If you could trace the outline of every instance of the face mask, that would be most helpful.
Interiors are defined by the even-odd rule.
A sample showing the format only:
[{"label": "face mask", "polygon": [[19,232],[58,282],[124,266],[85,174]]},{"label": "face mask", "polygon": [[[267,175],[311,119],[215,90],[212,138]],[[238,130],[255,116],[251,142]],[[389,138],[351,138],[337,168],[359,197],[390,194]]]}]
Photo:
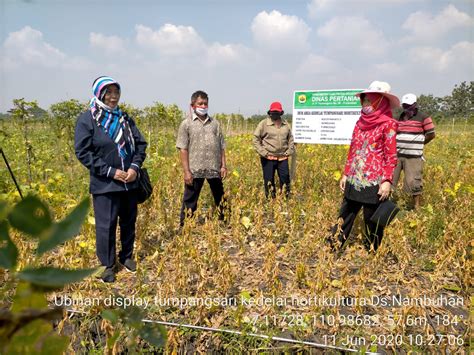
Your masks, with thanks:
[{"label": "face mask", "polygon": [[365,114],[370,114],[374,112],[375,110],[373,106],[371,105],[367,105],[369,106],[363,106],[362,108],[362,112]]},{"label": "face mask", "polygon": [[208,111],[208,108],[202,108],[199,107],[195,108],[196,115],[197,114],[201,116],[203,116],[207,115]]},{"label": "face mask", "polygon": [[375,112],[378,108],[383,98],[383,96],[380,96],[379,98],[374,101],[371,102],[371,104],[369,100],[368,104],[362,107],[362,113],[367,114],[371,114]]}]

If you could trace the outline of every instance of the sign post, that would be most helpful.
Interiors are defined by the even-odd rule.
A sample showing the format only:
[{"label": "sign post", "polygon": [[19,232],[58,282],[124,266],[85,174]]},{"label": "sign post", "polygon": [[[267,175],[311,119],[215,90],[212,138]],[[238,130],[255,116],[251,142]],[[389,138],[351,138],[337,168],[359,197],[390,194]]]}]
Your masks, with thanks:
[{"label": "sign post", "polygon": [[344,90],[324,90],[308,91],[302,90],[294,92],[293,105],[293,127],[292,127],[295,143],[326,144],[350,144],[353,130],[356,122],[360,115],[361,106],[359,98],[354,95],[363,89],[346,89]]}]

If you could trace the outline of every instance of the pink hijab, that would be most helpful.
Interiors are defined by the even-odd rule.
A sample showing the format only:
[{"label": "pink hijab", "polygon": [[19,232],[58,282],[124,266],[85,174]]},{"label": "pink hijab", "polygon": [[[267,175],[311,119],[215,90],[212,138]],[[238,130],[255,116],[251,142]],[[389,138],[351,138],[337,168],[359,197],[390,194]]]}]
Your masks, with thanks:
[{"label": "pink hijab", "polygon": [[[361,130],[368,130],[372,129],[381,124],[388,121],[393,120],[393,117],[389,101],[386,97],[382,97],[382,99],[375,111],[369,114],[366,114],[361,111],[361,115],[359,119],[356,124]],[[380,99],[381,94],[373,93],[368,93],[365,94],[372,103]]]}]

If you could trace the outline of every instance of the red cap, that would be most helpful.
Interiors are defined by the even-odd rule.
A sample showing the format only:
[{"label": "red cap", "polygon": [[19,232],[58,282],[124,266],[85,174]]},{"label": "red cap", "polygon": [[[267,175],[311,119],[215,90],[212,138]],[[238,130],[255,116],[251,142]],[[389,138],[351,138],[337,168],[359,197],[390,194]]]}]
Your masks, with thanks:
[{"label": "red cap", "polygon": [[282,106],[280,102],[273,102],[270,106],[269,112],[274,111],[283,112]]}]

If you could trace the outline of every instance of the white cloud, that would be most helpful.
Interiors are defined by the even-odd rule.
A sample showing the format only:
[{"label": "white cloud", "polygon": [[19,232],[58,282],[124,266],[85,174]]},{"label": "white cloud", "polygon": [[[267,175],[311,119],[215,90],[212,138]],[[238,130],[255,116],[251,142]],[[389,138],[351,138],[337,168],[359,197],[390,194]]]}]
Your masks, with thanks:
[{"label": "white cloud", "polygon": [[253,20],[251,28],[255,42],[264,49],[279,50],[283,49],[304,50],[309,49],[308,38],[310,29],[306,23],[298,17],[294,16],[285,15],[274,9],[272,12],[268,13],[265,11],[260,12]]},{"label": "white cloud", "polygon": [[16,32],[10,32],[4,43],[4,48],[9,64],[17,66],[23,63],[30,65],[37,65],[49,67],[54,67],[62,63],[66,59],[66,55],[58,49],[44,41],[42,32],[27,26]]},{"label": "white cloud", "polygon": [[[77,31],[83,37],[67,37],[75,46],[73,51],[68,44],[59,45],[51,40],[47,33],[26,27],[6,35],[0,51],[0,68],[4,68],[4,91],[0,97],[0,105],[15,97],[28,96],[45,104],[71,97],[87,99],[90,91],[90,81],[104,73],[120,80],[124,88],[123,100],[143,107],[157,100],[166,103],[177,103],[186,109],[190,93],[201,87],[211,94],[214,111],[236,112],[241,109],[246,114],[266,111],[269,102],[279,99],[290,111],[292,90],[300,88],[315,89],[365,87],[373,80],[387,80],[397,94],[409,91],[439,95],[448,94],[454,85],[464,80],[471,80],[474,72],[474,44],[470,36],[472,16],[471,11],[460,12],[453,6],[442,5],[435,11],[417,19],[425,23],[426,31],[434,31],[438,37],[450,29],[449,34],[438,41],[414,42],[401,47],[398,37],[410,34],[418,39],[425,35],[415,20],[405,20],[422,7],[401,6],[397,11],[386,3],[397,5],[410,0],[363,0],[342,2],[334,0],[307,0],[308,7],[314,5],[316,20],[312,31],[303,15],[293,16],[269,9],[246,18],[249,27],[240,29],[244,37],[223,32],[218,35],[203,36],[207,23],[198,28],[162,22],[150,27],[132,22],[124,25],[121,31],[134,31],[130,38],[116,32],[98,33],[86,28]],[[157,81],[168,88],[157,99],[155,91],[142,85],[154,85]],[[198,55],[203,66],[198,76],[195,72],[195,59]],[[245,32],[250,30],[253,41],[244,44]],[[101,61],[103,53],[122,53]],[[373,21],[368,15],[377,12],[382,16]],[[441,15],[449,21],[445,29],[443,21],[438,20]],[[405,21],[413,27],[402,29],[401,24]],[[44,90],[44,82],[57,90]],[[76,51],[84,52],[84,57],[74,57]],[[77,71],[90,65],[87,70]]]},{"label": "white cloud", "polygon": [[454,45],[448,50],[444,51],[440,48],[428,47],[418,47],[410,50],[410,58],[414,63],[422,65],[426,68],[429,68],[439,73],[446,73],[461,69],[466,73],[471,73],[471,77],[474,70],[474,42],[463,41]]},{"label": "white cloud", "polygon": [[425,0],[356,0],[358,1],[352,0],[341,1],[333,0],[311,0],[307,6],[309,17],[314,18],[322,16],[330,11],[349,14],[362,13],[366,7],[375,7],[379,8],[384,6],[393,8],[392,7],[403,4],[423,1]]},{"label": "white cloud", "polygon": [[3,44],[4,54],[2,61],[6,70],[25,70],[30,71],[39,67],[57,70],[58,69],[85,70],[89,69],[93,65],[90,61],[82,57],[70,57],[44,40],[42,31],[34,29],[29,26],[26,26],[18,31],[9,33]]},{"label": "white cloud", "polygon": [[119,54],[125,52],[125,41],[121,38],[117,36],[107,36],[103,34],[99,33],[91,32],[89,35],[89,42],[92,47],[105,52],[108,54]]},{"label": "white cloud", "polygon": [[313,53],[311,53],[303,59],[295,72],[294,71],[293,80],[289,80],[289,87],[296,89],[340,89],[353,87],[354,83],[350,82],[356,77],[353,72],[336,58],[328,57]]},{"label": "white cloud", "polygon": [[411,32],[412,34],[403,39],[408,42],[419,41],[436,40],[455,28],[472,26],[474,22],[473,18],[466,13],[459,11],[454,5],[448,5],[436,16],[420,11],[414,13],[409,16],[407,20],[403,23],[402,28]]},{"label": "white cloud", "polygon": [[171,24],[164,24],[157,32],[148,27],[141,25],[135,26],[136,32],[136,42],[143,47],[158,50],[163,54],[168,55],[175,56],[193,53],[203,49],[205,43],[193,27],[189,26],[178,26]]},{"label": "white cloud", "polygon": [[312,0],[307,6],[310,18],[311,17],[315,17],[319,15],[322,12],[330,8],[331,8],[334,3],[334,0]]},{"label": "white cloud", "polygon": [[375,67],[375,74],[379,76],[380,77],[390,77],[397,76],[403,73],[403,68],[400,64],[392,62],[387,62],[383,63],[375,64],[374,69]]},{"label": "white cloud", "polygon": [[317,34],[321,37],[327,40],[327,49],[332,50],[341,51],[351,53],[359,52],[370,57],[381,55],[387,50],[389,44],[382,31],[377,29],[366,19],[362,17],[345,16],[334,17],[317,30]]},{"label": "white cloud", "polygon": [[[3,76],[2,81],[4,85],[0,99],[0,106],[4,109],[11,106],[11,99],[22,97],[28,100],[36,100],[43,106],[71,98],[78,98],[82,100],[89,90],[83,92],[83,88],[90,88],[90,82],[97,71],[94,63],[89,58],[72,56],[66,54],[46,41],[42,31],[27,26],[17,31],[9,33],[0,50],[2,54],[0,61]],[[55,88],[52,91],[44,88]]]},{"label": "white cloud", "polygon": [[194,61],[194,57],[189,58],[185,55],[198,54],[205,59],[205,64],[212,66],[223,64],[233,64],[241,62],[245,57],[250,55],[251,51],[250,49],[240,44],[224,44],[217,42],[208,45],[201,37],[193,27],[170,24],[165,24],[156,31],[148,27],[141,25],[136,25],[136,41],[141,47],[156,50],[160,52],[164,59],[171,59],[175,61],[177,56],[180,56],[180,65],[193,65]]},{"label": "white cloud", "polygon": [[[373,78],[373,80],[379,80],[388,82],[392,87],[392,91],[396,92],[399,89],[398,82],[401,78],[409,78],[412,74],[408,65],[394,62],[386,62],[374,64],[367,68],[364,74],[366,78]],[[407,80],[410,82],[412,80]]]},{"label": "white cloud", "polygon": [[231,61],[235,60],[238,56],[238,54],[236,48],[230,44],[224,45],[223,45],[219,43],[215,43],[209,47],[209,56],[214,57],[220,57]]},{"label": "white cloud", "polygon": [[240,63],[251,57],[253,53],[250,49],[240,44],[221,44],[217,42],[209,46],[207,50],[208,58],[208,65],[225,64]]},{"label": "white cloud", "polygon": [[319,55],[314,54],[310,54],[309,56],[305,58],[299,67],[297,72],[304,74],[322,74],[324,75],[340,71],[341,69],[341,65],[333,60]]}]

